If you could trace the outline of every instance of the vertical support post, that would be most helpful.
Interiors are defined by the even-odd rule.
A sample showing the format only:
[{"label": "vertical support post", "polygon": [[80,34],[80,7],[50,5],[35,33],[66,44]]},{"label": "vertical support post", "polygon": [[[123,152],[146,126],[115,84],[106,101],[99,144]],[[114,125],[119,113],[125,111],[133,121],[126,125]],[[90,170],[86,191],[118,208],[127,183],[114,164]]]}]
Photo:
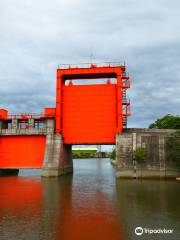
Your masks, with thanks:
[{"label": "vertical support post", "polygon": [[34,119],[33,118],[29,118],[28,120],[28,124],[29,128],[34,128]]},{"label": "vertical support post", "polygon": [[58,133],[54,133],[54,119],[47,119],[47,123],[46,124],[47,128],[46,141],[44,159],[42,174],[43,177],[57,177],[63,174],[69,173],[73,171],[72,152],[72,146],[70,145],[65,145],[63,142],[62,135]]},{"label": "vertical support post", "polygon": [[61,110],[62,96],[61,92],[62,90],[62,77],[59,73],[57,69],[57,73],[56,88],[56,133],[61,133],[61,114],[62,108]]},{"label": "vertical support post", "polygon": [[120,71],[117,75],[117,129],[116,133],[118,134],[122,132],[122,113],[123,115],[122,110],[122,71]]},{"label": "vertical support post", "polygon": [[133,138],[132,133],[124,133],[122,134],[116,134],[116,158],[117,168],[116,177],[119,178],[134,178],[134,174],[133,157]]},{"label": "vertical support post", "polygon": [[135,133],[132,133],[132,141],[133,147],[132,145],[133,149],[133,159],[134,173],[134,178],[137,178],[137,164],[134,154],[137,148],[137,133],[133,132]]},{"label": "vertical support post", "polygon": [[159,138],[159,154],[160,170],[160,176],[161,178],[165,178],[166,172],[165,156],[165,139],[164,135],[160,135]]},{"label": "vertical support post", "polygon": [[18,120],[16,119],[12,119],[12,129],[17,129],[18,127]]},{"label": "vertical support post", "polygon": [[3,126],[3,122],[0,118],[0,132],[1,134],[2,124]]}]

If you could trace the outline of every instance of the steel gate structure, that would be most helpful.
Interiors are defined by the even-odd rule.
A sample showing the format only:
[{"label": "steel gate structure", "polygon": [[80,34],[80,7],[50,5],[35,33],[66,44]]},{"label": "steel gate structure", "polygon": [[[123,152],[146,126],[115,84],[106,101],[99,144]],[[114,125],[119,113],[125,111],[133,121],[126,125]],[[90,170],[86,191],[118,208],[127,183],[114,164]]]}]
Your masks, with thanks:
[{"label": "steel gate structure", "polygon": [[[57,70],[56,99],[56,106],[52,108],[45,108],[44,113],[38,114],[29,113],[17,114],[11,114],[5,109],[0,109],[0,174],[6,169],[35,168],[43,168],[43,176],[57,176],[66,172],[72,172],[72,153],[71,149],[72,145],[87,144],[115,144],[116,140],[116,134],[120,134],[127,125],[127,118],[130,113],[130,103],[126,98],[126,91],[130,86],[129,77],[126,73],[125,66],[121,65],[106,64],[101,66],[94,64],[79,66],[70,65],[66,66],[60,66]],[[96,84],[95,79],[105,79],[104,83]],[[79,79],[83,85],[75,85],[73,80]],[[112,79],[116,79],[116,83],[111,83]],[[85,84],[84,80],[88,80],[89,85]]]},{"label": "steel gate structure", "polygon": [[[129,109],[130,103],[126,98],[126,89],[130,87],[129,78],[126,74],[125,70],[125,66],[111,66],[111,65],[99,67],[93,64],[88,67],[82,68],[71,66],[60,68],[57,71],[56,108],[56,133],[62,133],[63,139],[65,144],[115,144],[115,137],[116,133],[121,133],[127,122],[127,117],[130,113]],[[82,80],[87,79],[92,80],[92,85],[73,85],[71,81],[69,83],[69,85],[65,85],[65,80],[73,80],[73,79],[77,80],[78,79]],[[102,79],[107,78],[107,84],[93,84],[93,79]],[[109,78],[117,78],[117,84],[111,84]]]}]

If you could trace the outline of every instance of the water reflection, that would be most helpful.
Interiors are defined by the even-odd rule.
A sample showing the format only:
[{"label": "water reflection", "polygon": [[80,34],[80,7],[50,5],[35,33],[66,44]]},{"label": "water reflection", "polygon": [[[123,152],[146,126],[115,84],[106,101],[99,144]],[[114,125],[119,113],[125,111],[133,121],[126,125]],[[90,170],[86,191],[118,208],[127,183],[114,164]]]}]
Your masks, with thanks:
[{"label": "water reflection", "polygon": [[162,234],[151,236],[143,234],[140,239],[180,239],[180,203],[179,205],[180,187],[179,182],[175,181],[155,181],[146,180],[148,181],[126,180],[117,180],[116,185],[118,200],[118,207],[119,213],[124,220],[123,224],[126,231],[128,235],[128,239],[139,239],[139,236],[135,235],[134,231],[137,226],[140,226],[144,228],[157,229],[159,228],[164,229],[174,229],[174,233],[170,235],[166,235]]},{"label": "water reflection", "polygon": [[4,177],[0,179],[0,239],[38,239],[34,238],[38,233],[37,226],[41,224],[40,214],[42,209],[43,201],[42,203],[43,195],[42,186],[39,179],[34,179],[11,177]]},{"label": "water reflection", "polygon": [[179,201],[180,191],[179,182],[171,181],[151,181],[115,180],[113,167],[110,164],[108,159],[87,159],[83,160],[74,160],[74,175],[70,175],[59,178],[42,178],[34,172],[21,172],[21,177],[6,177],[0,178],[0,240],[91,240],[95,239],[112,240],[126,240],[139,239],[134,233],[134,228],[137,226],[152,228],[173,228],[175,231],[173,235],[167,237],[163,235],[149,236],[144,235],[139,238],[144,239],[180,239],[179,222],[180,224],[180,206]]},{"label": "water reflection", "polygon": [[78,172],[73,176],[72,187],[70,191],[72,194],[67,207],[67,211],[64,212],[62,224],[63,224],[63,235],[67,237],[64,239],[88,239],[124,239],[121,227],[118,217],[116,206],[116,194],[114,186],[114,175],[113,171],[108,171],[109,167],[109,162],[107,161],[102,162],[98,160],[94,161],[90,160],[83,161],[82,159],[75,163],[75,168],[77,168],[76,163],[80,166]]},{"label": "water reflection", "polygon": [[36,176],[30,177],[5,177],[0,179],[0,239],[5,240],[18,239],[42,239],[46,240],[53,239],[82,240],[87,239],[124,239],[124,236],[117,210],[114,172],[108,160],[92,160],[78,160],[74,161],[75,172],[73,176],[65,176],[58,179],[42,179]]}]

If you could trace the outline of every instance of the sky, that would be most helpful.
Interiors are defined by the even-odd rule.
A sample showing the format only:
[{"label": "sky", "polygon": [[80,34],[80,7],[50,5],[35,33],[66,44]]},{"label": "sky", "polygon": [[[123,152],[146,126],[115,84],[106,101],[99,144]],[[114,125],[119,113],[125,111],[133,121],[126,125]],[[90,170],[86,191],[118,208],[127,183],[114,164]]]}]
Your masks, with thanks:
[{"label": "sky", "polygon": [[56,71],[58,64],[69,63],[118,61],[123,63],[125,61],[131,80],[131,89],[127,92],[131,102],[132,115],[128,121],[128,127],[146,127],[158,117],[168,114],[180,114],[180,1],[174,0],[81,0],[0,0],[0,108],[8,109],[12,113],[31,112],[35,113],[42,112],[44,107],[55,107],[55,87]]}]

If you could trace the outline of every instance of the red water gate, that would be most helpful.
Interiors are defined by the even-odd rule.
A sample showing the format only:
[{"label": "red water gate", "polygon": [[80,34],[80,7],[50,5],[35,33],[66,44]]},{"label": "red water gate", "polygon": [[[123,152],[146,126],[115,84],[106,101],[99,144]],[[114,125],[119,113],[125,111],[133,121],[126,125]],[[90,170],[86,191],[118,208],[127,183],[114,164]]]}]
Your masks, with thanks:
[{"label": "red water gate", "polygon": [[[125,66],[115,66],[117,67],[109,66],[97,67],[95,64],[85,68],[71,67],[59,69],[57,71],[57,83],[56,106],[56,133],[62,133],[65,144],[115,144],[115,137],[116,133],[121,133],[124,125],[126,124],[126,119],[129,114],[128,109],[128,105],[125,94],[125,90],[129,87],[129,78],[125,75]],[[91,85],[73,85],[72,83],[65,85],[65,80],[80,79],[82,80],[87,79],[91,80],[102,78],[117,78],[117,83],[112,85],[108,79],[107,84],[93,84],[93,80]]]},{"label": "red water gate", "polygon": [[1,136],[0,139],[0,169],[7,168],[41,168],[43,164],[44,155],[45,151],[45,140],[46,140],[45,136],[30,136],[26,135],[16,136],[10,135],[12,136]]}]

